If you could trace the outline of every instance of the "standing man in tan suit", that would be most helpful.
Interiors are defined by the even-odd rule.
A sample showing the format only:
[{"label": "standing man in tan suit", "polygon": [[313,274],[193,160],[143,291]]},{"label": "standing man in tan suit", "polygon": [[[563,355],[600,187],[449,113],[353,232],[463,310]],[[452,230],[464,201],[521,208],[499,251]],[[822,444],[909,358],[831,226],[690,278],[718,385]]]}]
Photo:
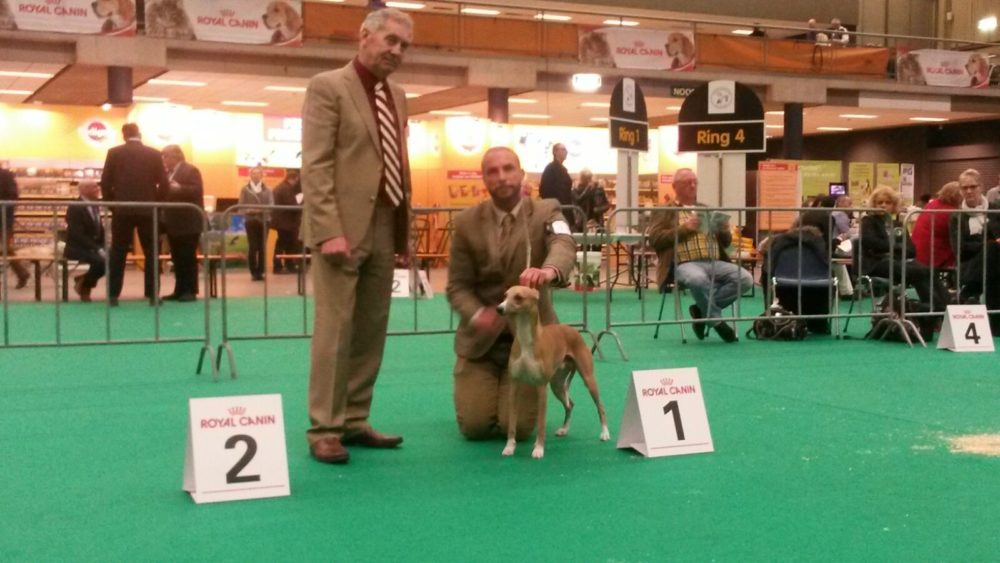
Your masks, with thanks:
[{"label": "standing man in tan suit", "polygon": [[[505,291],[514,284],[538,288],[547,285],[561,287],[566,285],[575,260],[576,247],[556,199],[535,200],[523,196],[521,187],[524,174],[517,155],[506,146],[488,149],[482,161],[483,180],[492,198],[457,215],[451,248],[447,292],[449,302],[461,317],[455,339],[454,398],[459,431],[467,438],[475,440],[506,436],[506,428],[509,388],[512,383],[507,368],[513,338],[506,321],[496,312],[496,306],[503,301]],[[535,388],[524,386],[519,401],[517,439],[522,440],[531,436],[536,420]],[[557,323],[549,291],[542,289],[539,308],[542,324]]]},{"label": "standing man in tan suit", "polygon": [[346,463],[350,457],[346,445],[391,449],[402,443],[402,437],[385,435],[373,430],[368,421],[374,385],[382,359],[387,329],[395,256],[408,254],[410,179],[405,143],[406,103],[404,91],[386,78],[397,69],[413,39],[412,18],[397,9],[383,9],[369,13],[361,26],[358,56],[343,68],[318,74],[309,83],[303,108],[302,177],[304,199],[303,238],[314,254],[315,315],[308,397],[308,408],[311,425],[307,435],[313,457],[324,463]]}]

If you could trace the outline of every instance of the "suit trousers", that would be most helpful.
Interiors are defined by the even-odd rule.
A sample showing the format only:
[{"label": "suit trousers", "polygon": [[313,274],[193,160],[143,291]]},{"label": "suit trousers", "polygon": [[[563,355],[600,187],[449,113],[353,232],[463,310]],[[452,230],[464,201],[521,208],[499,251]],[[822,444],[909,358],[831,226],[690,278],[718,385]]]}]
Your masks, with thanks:
[{"label": "suit trousers", "polygon": [[308,394],[308,409],[311,425],[306,435],[310,445],[323,438],[348,436],[369,429],[368,419],[373,397],[373,389],[381,364],[385,345],[394,269],[394,208],[378,204],[375,209],[372,221],[363,239],[353,248],[348,259],[338,260],[316,253],[314,257],[312,271],[315,297],[310,376]]},{"label": "suit trousers", "polygon": [[512,381],[508,369],[512,339],[508,333],[505,338],[503,334],[483,357],[475,359],[458,357],[454,369],[454,400],[458,427],[463,436],[471,440],[480,440],[506,437],[508,427],[511,385],[517,385],[518,405],[516,440],[529,439],[536,425],[537,415],[537,388]]},{"label": "suit trousers", "polygon": [[296,271],[300,266],[301,260],[288,258],[283,260],[279,259],[277,255],[286,254],[299,254],[303,251],[301,243],[298,239],[298,234],[296,230],[280,229],[276,229],[277,233],[273,262],[273,269],[275,273],[284,270],[291,272]]},{"label": "suit trousers", "polygon": [[265,263],[265,232],[263,223],[256,220],[247,220],[245,225],[248,241],[248,267],[253,278],[259,278],[264,275]]},{"label": "suit trousers", "polygon": [[66,259],[87,263],[89,268],[84,277],[84,282],[87,287],[92,289],[96,286],[99,279],[104,276],[106,271],[105,260],[99,251],[84,248],[67,247],[64,253]]},{"label": "suit trousers", "polygon": [[175,283],[173,295],[177,296],[186,295],[197,296],[198,288],[197,250],[200,238],[200,233],[168,236],[171,252],[171,257],[174,265]]},{"label": "suit trousers", "polygon": [[143,253],[146,258],[144,273],[144,297],[151,298],[157,296],[156,278],[154,274],[154,268],[158,261],[158,252],[154,244],[153,235],[153,217],[149,214],[129,214],[115,213],[112,218],[111,228],[112,236],[109,260],[108,289],[110,297],[116,299],[120,296],[122,290],[126,261],[128,250],[131,245],[134,231],[138,231],[139,240]]}]

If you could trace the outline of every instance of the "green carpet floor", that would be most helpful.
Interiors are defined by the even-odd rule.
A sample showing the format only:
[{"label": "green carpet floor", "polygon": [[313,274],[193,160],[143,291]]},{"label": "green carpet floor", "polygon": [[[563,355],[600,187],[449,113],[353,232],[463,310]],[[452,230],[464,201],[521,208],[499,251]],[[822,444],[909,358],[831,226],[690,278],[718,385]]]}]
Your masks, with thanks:
[{"label": "green carpet floor", "polygon": [[[467,443],[456,433],[451,395],[452,341],[449,335],[391,337],[371,420],[378,429],[404,434],[406,442],[398,452],[354,449],[348,466],[328,466],[311,461],[304,437],[308,340],[234,341],[239,378],[194,376],[199,345],[187,343],[0,350],[0,507],[0,561],[220,560],[225,561],[764,561],[787,560],[864,561],[996,560],[1000,545],[995,529],[1000,522],[1000,458],[951,453],[948,437],[1000,432],[1000,371],[995,354],[961,354],[860,340],[868,322],[852,321],[852,340],[813,337],[801,342],[722,342],[717,338],[681,345],[675,326],[653,341],[651,326],[620,330],[630,361],[622,361],[609,341],[596,369],[615,440],[631,370],[692,366],[700,370],[716,452],[651,460],[599,441],[597,416],[582,384],[574,382],[573,396],[579,406],[569,438],[550,438],[544,460],[532,460],[527,444],[511,459],[501,457],[502,442]],[[292,496],[283,498],[196,506],[181,489],[188,398],[192,397],[279,392],[283,396]],[[11,306],[9,329],[17,342],[48,341],[55,315],[46,305]],[[75,304],[60,310],[68,340],[104,333],[104,310]],[[113,312],[113,334],[134,337],[150,335],[148,306],[126,303]],[[202,308],[170,304],[161,313],[165,335],[198,335]],[[267,318],[275,332],[301,330],[301,302],[271,300]],[[261,300],[236,300],[230,306],[233,335],[264,318]],[[420,303],[423,330],[448,327],[447,308],[442,298]],[[615,319],[639,318],[638,300],[626,290],[615,296]],[[579,294],[559,292],[556,301],[564,321],[580,319]],[[392,328],[403,331],[413,323],[412,304],[401,302],[393,311]],[[593,299],[591,326],[603,324],[603,302]],[[745,301],[745,313],[760,311],[760,299]],[[562,415],[550,408],[550,437]],[[659,301],[653,297],[645,314],[655,316]]]}]

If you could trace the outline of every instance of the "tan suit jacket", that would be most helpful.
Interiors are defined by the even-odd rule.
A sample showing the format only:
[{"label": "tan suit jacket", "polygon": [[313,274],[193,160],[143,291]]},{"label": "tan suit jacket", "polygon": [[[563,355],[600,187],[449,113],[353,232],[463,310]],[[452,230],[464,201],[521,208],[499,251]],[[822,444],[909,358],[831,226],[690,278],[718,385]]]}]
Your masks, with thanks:
[{"label": "tan suit jacket", "polygon": [[[519,284],[519,276],[527,266],[527,250],[525,242],[529,232],[531,244],[531,265],[535,267],[552,266],[559,271],[558,285],[566,285],[575,262],[576,245],[569,234],[554,234],[552,225],[557,222],[566,224],[557,200],[535,200],[523,199],[519,216],[515,220],[511,239],[505,248],[498,248],[497,235],[499,228],[492,201],[488,200],[458,214],[454,220],[454,233],[451,247],[447,293],[450,304],[461,316],[455,339],[455,351],[458,356],[473,359],[483,356],[495,342],[502,328],[491,334],[480,333],[470,326],[471,317],[482,307],[499,305],[507,288]],[[543,291],[540,306],[540,316],[544,324],[558,323],[548,291]]]},{"label": "tan suit jacket", "polygon": [[[346,237],[352,248],[360,242],[370,226],[384,170],[377,126],[367,94],[353,64],[349,63],[342,68],[318,74],[311,79],[303,108],[302,155],[302,182],[304,198],[303,239],[307,246],[315,248],[325,241],[340,236]],[[403,174],[406,202],[397,214],[395,244],[397,253],[405,253],[407,249],[409,218],[410,174],[407,168]],[[403,144],[402,153],[404,169],[408,167],[405,144],[407,116],[405,92],[394,83],[387,80],[396,110],[399,139]]]}]

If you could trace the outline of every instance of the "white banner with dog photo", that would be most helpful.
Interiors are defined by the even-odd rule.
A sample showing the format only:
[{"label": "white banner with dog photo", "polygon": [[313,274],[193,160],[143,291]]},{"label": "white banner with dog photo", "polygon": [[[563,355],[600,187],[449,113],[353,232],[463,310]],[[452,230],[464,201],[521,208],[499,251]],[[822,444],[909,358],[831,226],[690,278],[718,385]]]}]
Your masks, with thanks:
[{"label": "white banner with dog photo", "polygon": [[921,49],[903,53],[898,56],[896,62],[897,81],[904,84],[981,88],[987,87],[989,83],[990,66],[986,57],[982,54],[943,50]]},{"label": "white banner with dog photo", "polygon": [[145,29],[148,36],[175,39],[185,39],[250,44],[268,44],[278,46],[302,46],[302,0],[147,0],[145,10]]},{"label": "white banner with dog photo", "polygon": [[608,66],[626,69],[642,69],[684,71],[695,70],[696,60],[695,35],[692,29],[656,30],[639,30],[616,27],[606,27],[586,31],[581,29],[579,41],[579,55],[581,63],[602,66]]},{"label": "white banner with dog photo", "polygon": [[48,0],[0,0],[0,29],[11,29],[45,31],[81,34],[95,34],[133,36],[136,32],[136,8],[134,0],[62,0],[55,2]]}]

